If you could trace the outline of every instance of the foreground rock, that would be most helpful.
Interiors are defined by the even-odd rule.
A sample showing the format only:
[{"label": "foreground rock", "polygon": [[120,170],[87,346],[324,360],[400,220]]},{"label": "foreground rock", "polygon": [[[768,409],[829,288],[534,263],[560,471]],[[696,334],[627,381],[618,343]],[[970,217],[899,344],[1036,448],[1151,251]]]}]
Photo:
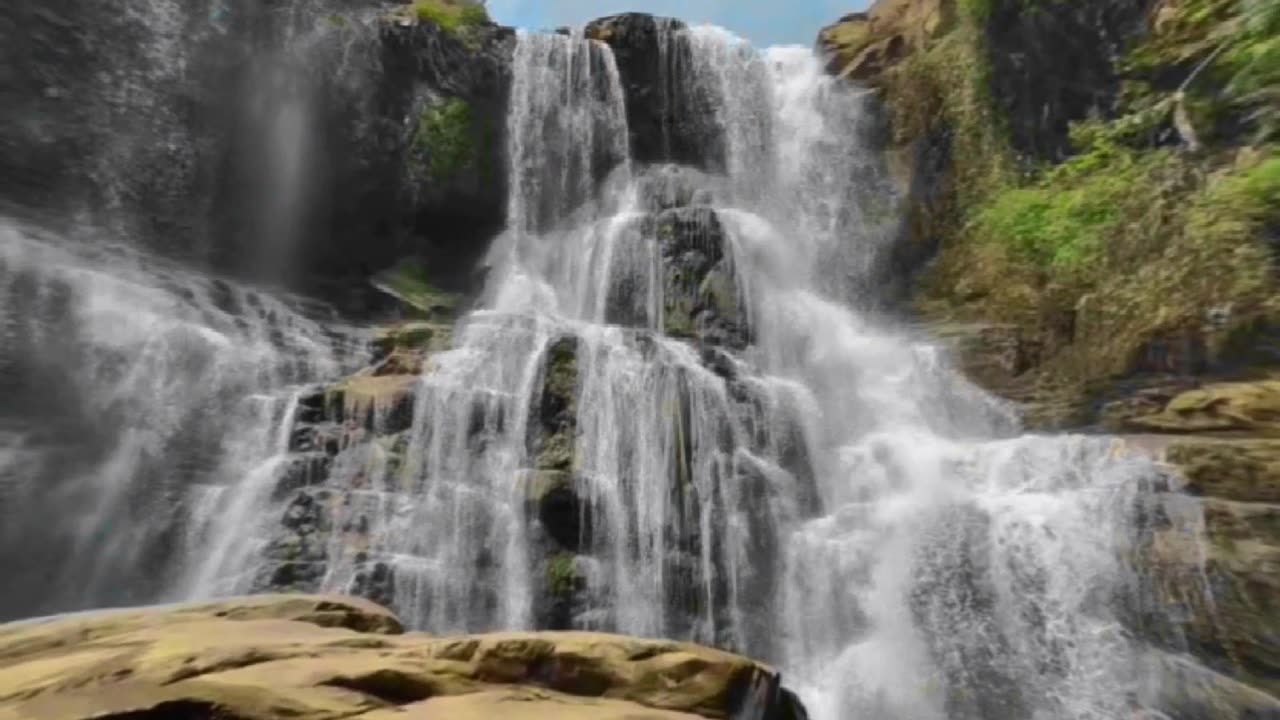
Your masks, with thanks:
[{"label": "foreground rock", "polygon": [[0,626],[0,719],[165,718],[255,720],[261,718],[570,718],[574,719],[803,718],[804,711],[792,695],[780,687],[777,672],[741,657],[693,645],[586,633],[516,633],[448,638],[403,633],[399,621],[383,608],[354,598],[302,596],[261,596],[204,605],[115,611]]}]

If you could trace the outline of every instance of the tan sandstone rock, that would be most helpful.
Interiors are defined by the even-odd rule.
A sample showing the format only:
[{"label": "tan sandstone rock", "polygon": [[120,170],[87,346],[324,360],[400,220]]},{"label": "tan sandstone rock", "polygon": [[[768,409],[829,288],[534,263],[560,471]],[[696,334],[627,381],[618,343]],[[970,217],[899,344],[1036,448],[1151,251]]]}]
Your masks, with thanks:
[{"label": "tan sandstone rock", "polygon": [[359,599],[295,596],[268,596],[201,605],[103,612],[0,626],[0,719],[78,720],[82,718],[218,718],[228,720],[449,717],[460,720],[476,717],[661,720],[698,717],[731,718],[748,709],[764,720],[804,717],[797,701],[779,687],[777,672],[747,659],[694,645],[585,633],[513,633],[451,638],[402,633],[399,622],[385,610]]}]

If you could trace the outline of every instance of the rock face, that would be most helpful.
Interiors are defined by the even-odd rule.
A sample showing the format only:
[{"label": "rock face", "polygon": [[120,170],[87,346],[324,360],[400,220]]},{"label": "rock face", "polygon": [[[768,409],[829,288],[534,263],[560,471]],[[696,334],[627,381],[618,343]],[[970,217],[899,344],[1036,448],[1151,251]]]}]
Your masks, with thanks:
[{"label": "rock face", "polygon": [[609,45],[614,54],[624,89],[632,160],[642,164],[672,163],[720,172],[724,170],[725,154],[724,137],[715,130],[715,98],[699,73],[706,71],[695,64],[688,27],[681,21],[639,13],[624,13],[595,20],[584,28],[585,36]]},{"label": "rock face", "polygon": [[[1254,205],[1227,191],[1277,156],[1273,136],[1242,134],[1249,101],[1229,99],[1230,67],[1211,55],[1211,38],[1233,26],[1235,10],[1205,11],[1210,3],[1089,0],[1070,2],[883,0],[822,30],[817,42],[831,72],[871,88],[883,101],[891,166],[908,200],[908,232],[895,250],[898,269],[914,280],[910,306],[974,381],[1021,406],[1028,423],[1037,427],[1101,429],[1134,435],[1130,442],[1170,466],[1170,487],[1156,489],[1131,561],[1136,580],[1127,626],[1158,653],[1170,708],[1193,718],[1279,717],[1280,616],[1275,604],[1280,539],[1277,510],[1277,396],[1274,318],[1268,299],[1275,296],[1274,274],[1252,281],[1256,269],[1273,267],[1269,236],[1278,219],[1274,201]],[[1126,195],[1172,189],[1174,177],[1221,177],[1223,181],[1180,184],[1173,205],[1194,210],[1148,215],[1155,200],[1125,208]],[[1117,221],[1073,224],[1069,233],[1054,235],[1082,205],[1061,212],[1057,202],[1093,204]],[[984,658],[966,658],[966,667],[1000,688],[1007,684]],[[1017,715],[1017,688],[1009,688],[1010,708],[968,708],[974,716]],[[1131,239],[1157,221],[1165,231],[1142,242]],[[934,648],[942,657],[959,657],[964,649]],[[921,597],[913,611],[926,613],[933,598]],[[1196,66],[1202,66],[1201,83],[1189,82]],[[1132,166],[1151,169],[1124,178]]]},{"label": "rock face", "polygon": [[693,645],[582,633],[516,633],[450,638],[405,634],[392,614],[365,601],[341,597],[261,596],[201,605],[105,612],[0,626],[0,718],[60,720],[87,718],[275,719],[488,717],[601,719],[756,718],[763,720],[801,720],[806,714],[794,696],[780,686],[778,673],[747,659]]},{"label": "rock face", "polygon": [[505,211],[504,118],[514,31],[485,23],[450,31],[381,2],[283,1],[270,7],[244,0],[174,4],[172,8],[123,13],[116,3],[9,3],[0,13],[0,30],[7,74],[0,125],[0,199],[12,212],[56,227],[72,216],[173,258],[211,265],[220,272],[286,282],[339,304],[362,302],[365,279],[403,255],[429,256],[435,281],[467,289],[469,271],[503,223]]},{"label": "rock face", "polygon": [[856,81],[873,81],[888,69],[911,53],[922,51],[929,43],[942,35],[954,22],[955,4],[949,0],[883,0],[874,4],[867,12],[852,13],[820,31],[817,48],[828,57],[828,71]]}]

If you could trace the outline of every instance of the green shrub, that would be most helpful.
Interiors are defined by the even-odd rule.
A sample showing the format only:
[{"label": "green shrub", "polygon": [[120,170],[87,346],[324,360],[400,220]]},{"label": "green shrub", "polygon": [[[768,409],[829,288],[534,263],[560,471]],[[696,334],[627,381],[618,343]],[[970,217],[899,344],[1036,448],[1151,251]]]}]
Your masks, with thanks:
[{"label": "green shrub", "polygon": [[483,4],[474,0],[415,0],[412,6],[413,14],[419,21],[432,23],[449,33],[458,35],[475,26],[490,21],[487,12]]},{"label": "green shrub", "polygon": [[565,599],[572,597],[576,587],[578,578],[574,563],[574,556],[568,553],[560,553],[553,556],[548,560],[546,568],[547,580],[547,587],[553,597]]},{"label": "green shrub", "polygon": [[421,113],[413,141],[411,164],[422,181],[445,182],[467,169],[475,166],[478,161],[478,146],[472,110],[465,100],[453,98],[431,107]]},{"label": "green shrub", "polygon": [[374,276],[373,283],[385,292],[399,299],[408,306],[415,309],[427,317],[442,316],[446,317],[453,314],[459,301],[457,296],[441,290],[432,283],[426,267],[413,258],[406,258],[398,262],[395,266]]}]

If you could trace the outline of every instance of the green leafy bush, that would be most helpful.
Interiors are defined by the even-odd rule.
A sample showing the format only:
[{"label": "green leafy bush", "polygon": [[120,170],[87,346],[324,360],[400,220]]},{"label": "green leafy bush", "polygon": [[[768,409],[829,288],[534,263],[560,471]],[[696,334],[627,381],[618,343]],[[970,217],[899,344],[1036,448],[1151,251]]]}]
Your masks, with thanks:
[{"label": "green leafy bush", "polygon": [[483,4],[474,0],[415,0],[412,6],[414,16],[421,22],[429,22],[452,34],[459,34],[474,26],[488,22],[489,18],[486,9]]},{"label": "green leafy bush", "polygon": [[446,182],[477,162],[478,146],[472,110],[465,100],[453,98],[429,108],[420,115],[413,142],[411,163],[422,179],[435,182]]},{"label": "green leafy bush", "polygon": [[1007,188],[995,194],[976,214],[973,231],[979,241],[1004,243],[1019,257],[1041,267],[1071,269],[1102,254],[1110,240],[1119,241],[1133,229],[1123,225],[1142,225],[1161,192],[1167,187],[1171,157],[1167,151],[1140,153],[1108,143],[1044,172],[1039,180],[1027,186]]}]

